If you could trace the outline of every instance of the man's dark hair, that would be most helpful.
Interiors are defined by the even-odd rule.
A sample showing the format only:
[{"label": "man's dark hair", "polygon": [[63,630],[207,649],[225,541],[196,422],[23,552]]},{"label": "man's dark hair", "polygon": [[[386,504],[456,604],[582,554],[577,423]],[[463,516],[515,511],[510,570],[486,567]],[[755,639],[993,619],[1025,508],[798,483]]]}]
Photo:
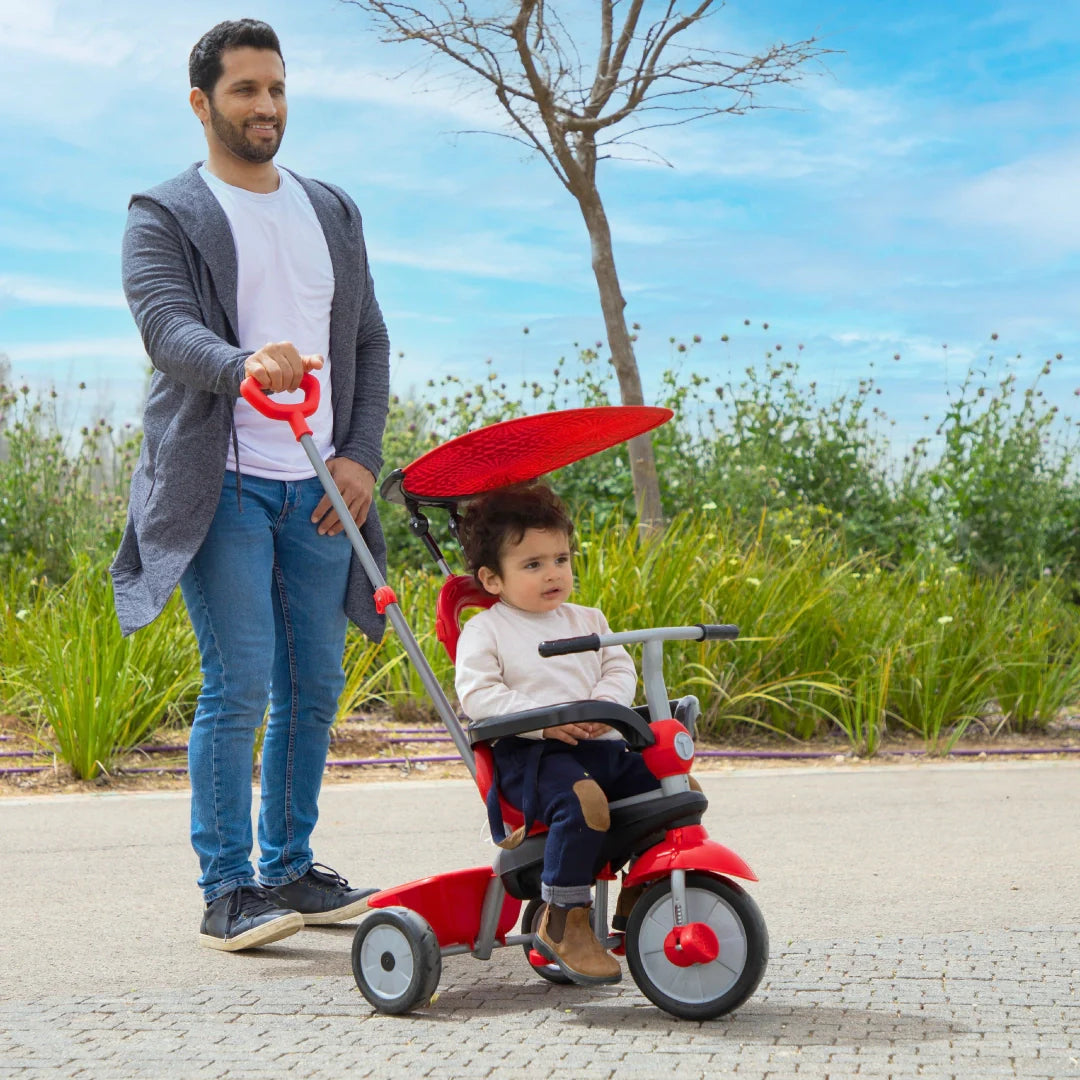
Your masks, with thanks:
[{"label": "man's dark hair", "polygon": [[222,54],[229,49],[243,47],[272,50],[282,57],[280,43],[275,31],[267,23],[253,19],[242,19],[221,22],[208,31],[195,45],[189,56],[189,77],[191,88],[197,87],[210,95],[223,73]]},{"label": "man's dark hair", "polygon": [[501,555],[505,545],[520,542],[528,529],[562,532],[572,539],[574,526],[563,503],[548,486],[537,482],[500,489],[481,495],[469,503],[459,525],[459,535],[469,569],[475,577],[481,567],[486,567],[501,575]]}]

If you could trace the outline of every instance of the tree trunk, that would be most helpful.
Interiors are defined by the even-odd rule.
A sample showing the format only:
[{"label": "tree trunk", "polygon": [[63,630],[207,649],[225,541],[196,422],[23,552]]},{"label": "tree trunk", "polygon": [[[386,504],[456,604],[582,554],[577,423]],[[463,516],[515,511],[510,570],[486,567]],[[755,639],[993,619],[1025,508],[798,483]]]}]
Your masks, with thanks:
[{"label": "tree trunk", "polygon": [[[598,288],[612,361],[619,384],[621,400],[624,405],[644,405],[641,382],[631,339],[624,317],[625,300],[622,294],[615,265],[609,224],[598,191],[593,187],[585,192],[575,191],[591,241],[593,269]],[[651,432],[630,440],[629,447],[635,501],[641,522],[648,529],[654,531],[662,528],[663,516]]]}]

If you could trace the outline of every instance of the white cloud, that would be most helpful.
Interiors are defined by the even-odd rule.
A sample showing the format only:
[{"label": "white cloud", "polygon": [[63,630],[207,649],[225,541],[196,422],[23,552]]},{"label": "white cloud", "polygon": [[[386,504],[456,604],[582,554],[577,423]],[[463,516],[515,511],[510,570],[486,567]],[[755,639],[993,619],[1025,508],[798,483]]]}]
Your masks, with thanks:
[{"label": "white cloud", "polygon": [[35,306],[78,307],[104,308],[113,309],[127,307],[121,290],[99,290],[71,284],[14,275],[0,275],[0,304],[12,301]]},{"label": "white cloud", "polygon": [[63,29],[59,24],[56,3],[45,0],[6,0],[0,8],[0,54],[13,53],[83,66],[115,68],[125,63],[135,50],[135,36],[100,27],[97,16],[87,19],[72,18],[65,14]]},{"label": "white cloud", "polygon": [[418,243],[402,247],[387,246],[371,240],[370,249],[372,265],[391,264],[423,270],[494,279],[560,284],[580,277],[585,270],[577,248],[569,245],[564,249],[514,242],[496,234],[473,233],[457,237],[453,244]]},{"label": "white cloud", "polygon": [[6,349],[14,368],[25,363],[43,363],[90,358],[125,359],[145,357],[145,350],[138,335],[133,331],[130,336],[86,339],[54,340],[11,345]]},{"label": "white cloud", "polygon": [[449,118],[470,128],[498,131],[507,125],[507,116],[484,85],[464,78],[458,80],[452,74],[433,79],[419,78],[413,73],[398,74],[395,69],[380,69],[360,64],[346,68],[310,61],[302,56],[299,62],[290,66],[288,72],[288,89],[291,97],[304,96],[325,100],[370,104],[422,114],[426,117]]},{"label": "white cloud", "polygon": [[1075,197],[1080,184],[1080,145],[1048,153],[1035,155],[991,170],[963,184],[943,199],[938,208],[940,218],[970,226],[1010,231],[1026,245],[1061,254],[1080,251],[1080,201]]}]

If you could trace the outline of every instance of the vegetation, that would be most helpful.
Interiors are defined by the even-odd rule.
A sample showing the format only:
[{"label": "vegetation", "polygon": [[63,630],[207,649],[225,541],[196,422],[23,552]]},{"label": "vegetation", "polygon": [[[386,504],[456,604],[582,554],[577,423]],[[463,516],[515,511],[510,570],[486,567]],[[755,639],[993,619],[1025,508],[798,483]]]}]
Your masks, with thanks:
[{"label": "vegetation", "polygon": [[[741,116],[766,105],[762,98],[769,90],[799,82],[830,51],[813,39],[770,43],[754,55],[706,48],[696,34],[701,24],[725,5],[700,0],[692,11],[678,12],[672,4],[649,25],[640,2],[621,9],[617,0],[602,0],[591,7],[595,19],[591,35],[581,12],[559,11],[551,0],[518,0],[494,14],[488,6],[461,0],[434,13],[392,0],[346,0],[365,11],[385,41],[423,47],[433,59],[455,66],[465,85],[490,93],[506,112],[506,135],[543,159],[579,207],[588,236],[610,355],[624,405],[644,404],[642,386],[613,250],[610,226],[597,177],[598,163],[621,152],[665,160],[642,143],[651,129],[722,115]],[[659,526],[663,516],[652,438],[645,434],[632,440],[626,471],[631,476],[642,522]]]},{"label": "vegetation", "polygon": [[[991,356],[958,387],[936,432],[900,454],[889,444],[873,378],[864,379],[852,394],[824,402],[793,361],[779,361],[776,347],[735,386],[686,371],[696,345],[672,341],[674,364],[663,380],[663,396],[676,418],[656,433],[668,528],[658,539],[637,529],[625,451],[618,447],[560,471],[555,485],[574,504],[578,522],[577,600],[602,607],[615,628],[717,620],[741,625],[739,642],[667,647],[670,688],[700,696],[705,729],[724,738],[755,729],[798,741],[838,732],[861,754],[877,753],[886,734],[911,731],[932,751],[946,751],[973,723],[990,732],[1040,730],[1080,699],[1080,593],[1080,493],[1077,488],[1076,425],[1046,401],[1037,385],[1023,389]],[[51,400],[0,386],[0,710],[25,718],[41,741],[83,777],[91,778],[160,724],[189,722],[198,688],[197,648],[177,597],[152,627],[121,640],[112,612],[107,566],[121,529],[126,479],[137,444],[102,421],[73,441],[61,437]],[[611,402],[612,379],[597,350],[585,348],[572,363],[558,362],[551,385],[530,384],[511,392],[492,366],[476,385],[448,378],[412,400],[394,401],[386,441],[386,461],[397,466],[469,427],[547,408]],[[414,709],[424,690],[393,635],[379,647],[350,632],[343,713],[377,702]],[[439,582],[396,507],[383,506],[397,593],[409,612],[433,612]],[[415,628],[439,679],[452,689],[450,664],[422,619]]]}]

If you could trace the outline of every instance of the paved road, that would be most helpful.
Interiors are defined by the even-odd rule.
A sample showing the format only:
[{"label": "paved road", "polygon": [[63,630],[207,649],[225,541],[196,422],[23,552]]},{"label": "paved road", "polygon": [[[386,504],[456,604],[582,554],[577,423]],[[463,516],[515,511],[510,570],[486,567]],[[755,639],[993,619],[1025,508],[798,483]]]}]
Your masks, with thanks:
[{"label": "paved road", "polygon": [[[631,981],[593,991],[552,987],[533,976],[515,948],[484,962],[450,957],[432,1006],[405,1019],[375,1015],[355,988],[349,969],[350,928],[315,929],[251,954],[225,955],[194,947],[200,908],[186,838],[187,800],[178,794],[0,799],[0,834],[8,873],[0,951],[0,1078],[96,1077],[566,1077],[913,1078],[1080,1077],[1080,762],[736,770],[703,775],[710,833],[748,858],[763,880],[752,888],[769,924],[773,955],[761,989],[735,1016],[702,1025],[677,1021],[650,1006]],[[481,840],[483,809],[465,783],[418,781],[328,787],[317,837],[319,858],[359,881],[383,885],[490,860],[492,849]]]}]

